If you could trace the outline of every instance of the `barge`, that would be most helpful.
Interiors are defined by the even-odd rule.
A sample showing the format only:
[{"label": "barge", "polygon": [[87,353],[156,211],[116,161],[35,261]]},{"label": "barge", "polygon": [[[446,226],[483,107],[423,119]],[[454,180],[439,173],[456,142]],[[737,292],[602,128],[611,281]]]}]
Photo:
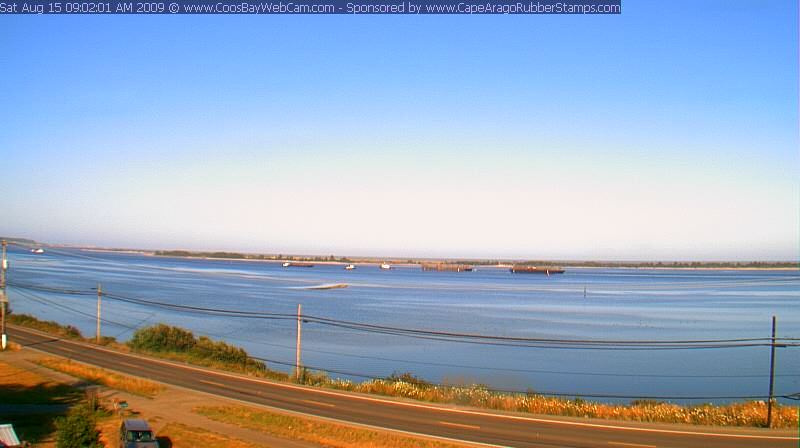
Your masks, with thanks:
[{"label": "barge", "polygon": [[473,266],[461,264],[443,263],[422,263],[421,267],[423,271],[435,271],[458,272],[469,272],[474,270]]},{"label": "barge", "polygon": [[543,274],[547,275],[556,274],[562,274],[565,272],[564,269],[558,267],[519,265],[515,265],[510,268],[511,273]]},{"label": "barge", "polygon": [[296,262],[284,262],[282,266],[285,267],[308,267],[306,268],[314,267],[314,264],[310,263]]}]

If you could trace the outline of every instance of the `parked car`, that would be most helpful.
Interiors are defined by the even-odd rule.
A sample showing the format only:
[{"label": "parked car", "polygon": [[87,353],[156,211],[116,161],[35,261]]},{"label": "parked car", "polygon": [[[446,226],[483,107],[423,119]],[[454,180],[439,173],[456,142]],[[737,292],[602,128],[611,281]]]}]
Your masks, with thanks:
[{"label": "parked car", "polygon": [[158,443],[154,434],[148,423],[144,420],[140,419],[127,419],[122,422],[120,430],[120,447],[125,448],[158,448]]}]

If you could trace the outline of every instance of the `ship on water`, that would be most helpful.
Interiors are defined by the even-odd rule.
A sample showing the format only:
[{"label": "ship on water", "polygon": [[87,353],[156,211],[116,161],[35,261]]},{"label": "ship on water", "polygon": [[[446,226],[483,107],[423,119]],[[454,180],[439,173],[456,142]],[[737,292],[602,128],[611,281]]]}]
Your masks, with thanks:
[{"label": "ship on water", "polygon": [[511,273],[541,274],[544,274],[548,276],[552,274],[562,274],[565,272],[563,268],[548,266],[541,266],[519,265],[513,265],[510,269]]},{"label": "ship on water", "polygon": [[380,269],[387,270],[391,269],[392,268],[389,264],[384,262],[380,265]]},{"label": "ship on water", "polygon": [[281,265],[284,267],[306,267],[311,268],[309,267],[314,267],[314,264],[310,263],[296,262],[285,262]]},{"label": "ship on water", "polygon": [[35,248],[30,250],[31,253],[36,254],[44,254],[45,252],[43,248],[39,247],[40,248]]},{"label": "ship on water", "polygon": [[434,271],[457,272],[469,272],[474,270],[473,266],[468,265],[464,264],[446,263],[422,263],[420,268],[424,271]]},{"label": "ship on water", "polygon": [[343,269],[348,270],[353,270],[355,269],[355,265],[353,264],[349,264]]}]

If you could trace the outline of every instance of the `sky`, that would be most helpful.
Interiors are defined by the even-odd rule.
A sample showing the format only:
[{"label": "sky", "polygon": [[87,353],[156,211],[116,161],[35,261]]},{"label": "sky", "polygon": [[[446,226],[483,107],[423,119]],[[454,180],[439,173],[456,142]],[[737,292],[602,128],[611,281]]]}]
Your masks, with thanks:
[{"label": "sky", "polygon": [[155,249],[229,250],[273,253],[440,257],[635,260],[797,260],[800,253],[800,151],[798,147],[798,3],[781,0],[697,0],[658,2],[627,0],[617,16],[0,16],[0,234],[56,243]]}]

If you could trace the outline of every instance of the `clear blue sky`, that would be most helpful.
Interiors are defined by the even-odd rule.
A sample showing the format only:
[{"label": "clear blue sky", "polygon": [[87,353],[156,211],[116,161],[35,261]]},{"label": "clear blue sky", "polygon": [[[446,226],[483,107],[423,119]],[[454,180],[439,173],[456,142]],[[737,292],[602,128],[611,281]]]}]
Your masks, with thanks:
[{"label": "clear blue sky", "polygon": [[800,219],[798,128],[797,3],[785,0],[638,1],[626,1],[621,16],[104,16],[0,16],[0,233],[52,242],[124,247],[214,249],[295,253],[603,259],[798,259]]}]

